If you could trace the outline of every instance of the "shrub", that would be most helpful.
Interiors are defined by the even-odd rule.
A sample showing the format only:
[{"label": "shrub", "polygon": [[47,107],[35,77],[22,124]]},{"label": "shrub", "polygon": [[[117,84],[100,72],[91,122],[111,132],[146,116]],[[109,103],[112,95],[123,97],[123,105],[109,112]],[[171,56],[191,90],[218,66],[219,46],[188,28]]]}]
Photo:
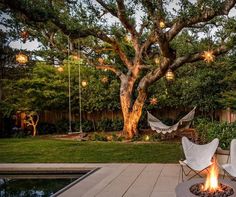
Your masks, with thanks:
[{"label": "shrub", "polygon": [[99,131],[119,131],[123,129],[123,120],[119,119],[112,120],[110,119],[103,119],[105,120],[98,121],[96,124],[96,129]]},{"label": "shrub", "polygon": [[115,141],[124,141],[125,139],[125,137],[119,134],[115,133],[113,133],[112,136],[113,137],[112,140]]},{"label": "shrub", "polygon": [[57,121],[55,125],[56,125],[57,133],[68,133],[69,124],[68,120],[62,119],[64,120]]},{"label": "shrub", "polygon": [[147,115],[146,111],[144,112],[142,113],[144,114],[142,114],[138,124],[138,128],[141,129],[145,129],[149,128],[148,122],[147,119]]},{"label": "shrub", "polygon": [[12,130],[13,130],[13,134],[12,137],[17,138],[24,138],[30,135],[31,133],[31,131],[27,130],[22,130],[24,129],[14,127]]},{"label": "shrub", "polygon": [[205,119],[198,119],[195,124],[195,126],[197,130],[199,133],[200,140],[204,143],[208,143],[209,142],[215,138],[218,138],[220,141],[220,147],[224,149],[229,149],[230,143],[232,139],[236,138],[236,122],[232,123],[228,123],[224,122],[220,123],[221,122],[211,122]]},{"label": "shrub", "polygon": [[[84,121],[82,121],[82,128],[83,132],[89,132],[94,131],[94,129],[93,122],[88,120]],[[76,122],[75,125],[75,129],[76,131],[80,131],[80,122]]]},{"label": "shrub", "polygon": [[37,127],[37,131],[39,135],[46,134],[52,134],[57,132],[57,129],[55,124],[44,122],[40,122],[42,123],[39,123]]},{"label": "shrub", "polygon": [[93,133],[90,137],[90,140],[95,141],[108,141],[107,136],[104,132],[100,132],[98,133],[97,132]]},{"label": "shrub", "polygon": [[121,131],[123,128],[123,120],[121,119],[116,119],[112,121],[112,131]]},{"label": "shrub", "polygon": [[108,119],[103,119],[105,120],[102,120],[98,122],[97,123],[97,130],[100,131],[112,131],[113,129],[112,124],[112,120]]}]

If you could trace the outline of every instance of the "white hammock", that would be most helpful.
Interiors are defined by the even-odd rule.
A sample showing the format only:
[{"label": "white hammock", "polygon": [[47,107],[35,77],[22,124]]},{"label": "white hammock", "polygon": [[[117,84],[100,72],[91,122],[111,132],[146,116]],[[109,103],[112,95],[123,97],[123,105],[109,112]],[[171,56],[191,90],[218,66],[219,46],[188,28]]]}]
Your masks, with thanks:
[{"label": "white hammock", "polygon": [[163,123],[158,119],[151,114],[152,113],[147,112],[148,116],[148,122],[152,130],[154,130],[158,133],[162,133],[164,134],[173,132],[171,131],[176,131],[181,125],[181,128],[189,128],[190,125],[194,117],[196,107],[194,107],[192,111],[191,111],[177,122],[177,123],[171,126],[166,125]]}]

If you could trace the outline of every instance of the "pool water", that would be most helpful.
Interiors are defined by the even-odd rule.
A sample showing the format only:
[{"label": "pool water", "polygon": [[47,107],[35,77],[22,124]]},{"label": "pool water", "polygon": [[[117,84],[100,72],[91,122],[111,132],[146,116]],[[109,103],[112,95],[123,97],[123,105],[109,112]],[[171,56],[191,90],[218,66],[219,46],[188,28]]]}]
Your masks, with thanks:
[{"label": "pool water", "polygon": [[76,180],[76,178],[61,178],[59,179],[0,179],[0,196],[3,197],[47,197],[52,195],[62,188]]},{"label": "pool water", "polygon": [[87,171],[67,172],[57,172],[57,171],[49,173],[47,172],[40,172],[20,173],[18,172],[14,174],[10,174],[8,173],[4,174],[0,173],[0,197],[42,197],[57,196],[62,190],[67,189],[87,176],[94,171],[92,170]]}]

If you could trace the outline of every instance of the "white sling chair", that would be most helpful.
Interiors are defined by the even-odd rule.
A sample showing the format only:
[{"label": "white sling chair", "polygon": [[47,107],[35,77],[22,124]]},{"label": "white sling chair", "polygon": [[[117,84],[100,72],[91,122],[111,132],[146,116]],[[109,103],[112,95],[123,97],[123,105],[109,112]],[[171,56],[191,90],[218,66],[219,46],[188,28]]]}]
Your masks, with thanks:
[{"label": "white sling chair", "polygon": [[[215,138],[214,140],[207,144],[201,145],[195,144],[188,139],[187,137],[183,137],[182,140],[182,145],[186,160],[182,161],[179,161],[182,171],[182,182],[184,178],[183,175],[188,176],[192,170],[196,173],[192,176],[188,180],[198,175],[199,176],[201,177],[200,173],[204,170],[208,168],[212,163],[211,161],[217,148],[219,143],[219,139]],[[186,166],[190,169],[188,173],[184,170],[184,166]]]},{"label": "white sling chair", "polygon": [[234,139],[231,141],[230,148],[230,163],[226,164],[223,164],[222,167],[226,173],[230,175],[232,178],[232,180],[236,180],[236,139]]}]

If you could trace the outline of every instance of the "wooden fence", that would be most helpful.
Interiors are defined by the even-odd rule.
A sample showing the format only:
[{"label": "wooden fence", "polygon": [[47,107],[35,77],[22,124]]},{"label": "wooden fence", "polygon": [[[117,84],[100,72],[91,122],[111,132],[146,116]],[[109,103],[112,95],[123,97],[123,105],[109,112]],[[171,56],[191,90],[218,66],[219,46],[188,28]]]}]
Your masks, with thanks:
[{"label": "wooden fence", "polygon": [[[85,112],[82,113],[82,120],[89,120],[94,122],[106,119],[116,120],[119,119],[123,119],[121,111],[101,111],[99,112],[95,112],[91,113]],[[152,114],[158,118],[165,119],[177,120],[180,118],[185,114],[192,109],[165,109],[161,110],[157,110],[151,111]],[[62,120],[67,120],[69,119],[68,112],[64,111],[44,111],[39,114],[40,118],[40,122],[45,122],[54,124]],[[211,113],[210,114],[212,115],[212,119],[214,119],[218,120],[222,122],[226,122],[230,123],[236,121],[236,111],[234,111],[228,108],[229,109],[223,110],[218,110]],[[25,119],[25,115],[24,113],[20,113],[15,116],[15,123],[18,127],[25,128],[25,124],[24,119]],[[72,121],[79,121],[79,114],[73,113],[72,114]],[[1,117],[0,126],[0,130],[1,130],[4,124],[3,120]],[[200,111],[196,111],[197,116],[198,115],[205,115]]]}]

